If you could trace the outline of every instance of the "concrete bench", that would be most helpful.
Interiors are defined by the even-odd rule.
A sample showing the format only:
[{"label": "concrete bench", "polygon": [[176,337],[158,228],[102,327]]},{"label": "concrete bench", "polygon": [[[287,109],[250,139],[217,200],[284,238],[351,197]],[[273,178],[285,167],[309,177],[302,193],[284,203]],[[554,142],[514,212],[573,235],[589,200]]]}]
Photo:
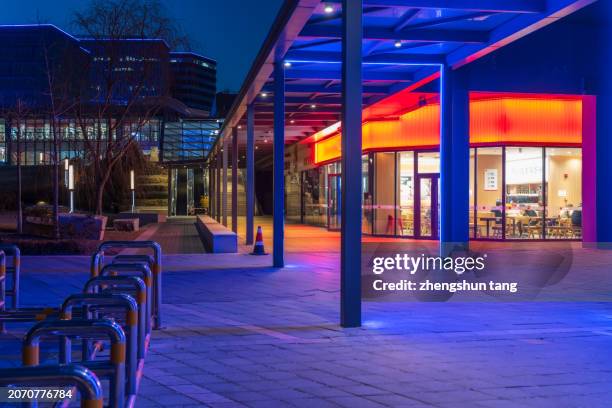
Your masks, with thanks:
[{"label": "concrete bench", "polygon": [[138,218],[134,218],[132,219],[115,219],[113,223],[115,230],[120,231],[138,231],[139,229],[139,220]]},{"label": "concrete bench", "polygon": [[238,248],[237,243],[238,239],[237,234],[227,228],[210,217],[203,215],[197,216],[196,225],[201,239],[208,252],[216,253],[236,253]]}]

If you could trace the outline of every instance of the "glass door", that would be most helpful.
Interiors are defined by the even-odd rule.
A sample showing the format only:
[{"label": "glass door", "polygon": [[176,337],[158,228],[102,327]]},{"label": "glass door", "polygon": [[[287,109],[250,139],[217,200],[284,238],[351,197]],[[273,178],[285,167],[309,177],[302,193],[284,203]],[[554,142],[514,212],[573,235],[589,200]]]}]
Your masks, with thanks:
[{"label": "glass door", "polygon": [[341,174],[328,174],[328,181],[329,190],[328,199],[328,230],[340,230],[341,226]]},{"label": "glass door", "polygon": [[416,204],[417,208],[416,215],[417,213],[418,226],[415,231],[418,238],[438,239],[439,235],[439,175],[419,175],[417,178]]}]

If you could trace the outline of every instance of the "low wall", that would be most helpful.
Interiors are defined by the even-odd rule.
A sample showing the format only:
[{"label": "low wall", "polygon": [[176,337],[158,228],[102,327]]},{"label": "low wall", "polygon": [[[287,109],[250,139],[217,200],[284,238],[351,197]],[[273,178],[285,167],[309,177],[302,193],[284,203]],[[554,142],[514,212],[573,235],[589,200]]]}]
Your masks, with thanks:
[{"label": "low wall", "polygon": [[208,252],[215,253],[237,253],[237,245],[238,239],[237,234],[227,228],[210,217],[203,215],[199,215],[196,220],[196,227],[203,243]]}]

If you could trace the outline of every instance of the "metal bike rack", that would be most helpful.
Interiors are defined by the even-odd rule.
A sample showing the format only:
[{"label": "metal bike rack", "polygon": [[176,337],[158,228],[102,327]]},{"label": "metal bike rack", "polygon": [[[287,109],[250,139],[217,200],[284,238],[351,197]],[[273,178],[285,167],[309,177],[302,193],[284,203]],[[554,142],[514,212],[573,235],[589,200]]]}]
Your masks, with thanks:
[{"label": "metal bike rack", "polygon": [[84,366],[73,364],[68,365],[54,365],[0,369],[0,386],[10,386],[45,387],[64,386],[69,385],[77,388],[81,397],[81,408],[103,408],[103,391],[99,380],[93,372]]},{"label": "metal bike rack", "polygon": [[[133,395],[136,391],[136,383],[137,359],[138,348],[137,341],[138,337],[137,332],[137,326],[144,326],[144,321],[138,322],[138,307],[136,302],[131,296],[124,294],[109,293],[95,294],[85,293],[83,294],[74,294],[67,297],[64,301],[61,307],[61,317],[69,322],[72,317],[72,309],[75,307],[85,307],[90,310],[95,308],[97,312],[103,312],[108,311],[108,308],[120,308],[125,310],[125,325],[127,333],[127,364],[126,362],[127,373],[128,393]],[[86,360],[90,350],[83,348],[83,360]]]},{"label": "metal bike rack", "polygon": [[[49,338],[49,336],[66,337],[93,338],[108,337],[111,343],[110,358],[108,362],[97,361],[83,362],[82,365],[90,369],[99,377],[108,377],[110,381],[109,403],[112,408],[123,408],[125,404],[125,384],[126,338],[122,328],[117,323],[107,319],[97,320],[46,320],[38,323],[32,327],[24,337],[22,345],[22,364],[27,367],[37,367],[40,363],[40,341],[41,337]],[[65,355],[67,360],[70,356],[70,342],[68,342],[68,351]]]},{"label": "metal bike rack", "polygon": [[88,280],[84,287],[84,293],[96,293],[96,289],[107,287],[102,293],[119,293],[112,290],[123,290],[126,286],[135,290],[136,294],[135,298],[138,305],[138,346],[137,359],[144,359],[146,351],[145,342],[149,325],[150,316],[147,316],[148,311],[147,302],[147,288],[143,280],[135,276],[99,276]]},{"label": "metal bike rack", "polygon": [[121,263],[112,263],[114,264],[105,265],[100,272],[100,276],[115,276],[116,273],[120,276],[137,276],[143,280],[147,289],[147,333],[151,333],[152,307],[153,300],[152,291],[152,282],[153,284],[152,273],[147,263],[129,263],[125,264]]},{"label": "metal bike rack", "polygon": [[8,275],[12,275],[11,284],[10,288],[6,289],[5,296],[11,296],[11,309],[18,309],[19,305],[20,270],[21,264],[21,254],[20,250],[16,245],[8,244],[0,244],[0,251],[3,251],[6,257],[12,257],[12,265],[7,265],[6,271]]},{"label": "metal bike rack", "polygon": [[100,272],[104,262],[104,254],[102,251],[98,251],[92,255],[90,263],[90,277],[94,277],[98,276]]},{"label": "metal bike rack", "polygon": [[[153,275],[153,308],[152,312],[153,316],[154,329],[161,329],[161,312],[162,286],[162,252],[161,247],[157,242],[151,241],[107,241],[100,244],[98,248],[98,252],[104,253],[104,251],[111,248],[148,249],[153,251],[153,263],[151,267]],[[120,259],[126,260],[126,255],[119,255]],[[128,259],[139,259],[132,255],[132,258],[127,258]],[[141,257],[140,261],[146,258]]]},{"label": "metal bike rack", "polygon": [[[6,256],[4,252],[0,250],[0,312],[4,311],[6,307]],[[0,321],[0,332],[4,333],[5,331],[4,323]]]}]

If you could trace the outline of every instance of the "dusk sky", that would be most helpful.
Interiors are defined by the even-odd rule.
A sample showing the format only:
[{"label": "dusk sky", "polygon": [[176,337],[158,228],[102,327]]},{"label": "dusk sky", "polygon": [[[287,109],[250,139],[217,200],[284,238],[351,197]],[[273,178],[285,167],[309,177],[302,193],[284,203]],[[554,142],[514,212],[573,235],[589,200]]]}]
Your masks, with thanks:
[{"label": "dusk sky", "polygon": [[[217,60],[218,64],[218,90],[238,91],[280,7],[282,0],[162,0],[171,16],[175,18],[178,24],[191,39],[193,51]],[[29,0],[24,2],[2,2],[2,13],[0,13],[0,24],[26,24],[40,22],[52,23],[73,34],[71,23],[73,11],[86,7],[88,0]]]}]

